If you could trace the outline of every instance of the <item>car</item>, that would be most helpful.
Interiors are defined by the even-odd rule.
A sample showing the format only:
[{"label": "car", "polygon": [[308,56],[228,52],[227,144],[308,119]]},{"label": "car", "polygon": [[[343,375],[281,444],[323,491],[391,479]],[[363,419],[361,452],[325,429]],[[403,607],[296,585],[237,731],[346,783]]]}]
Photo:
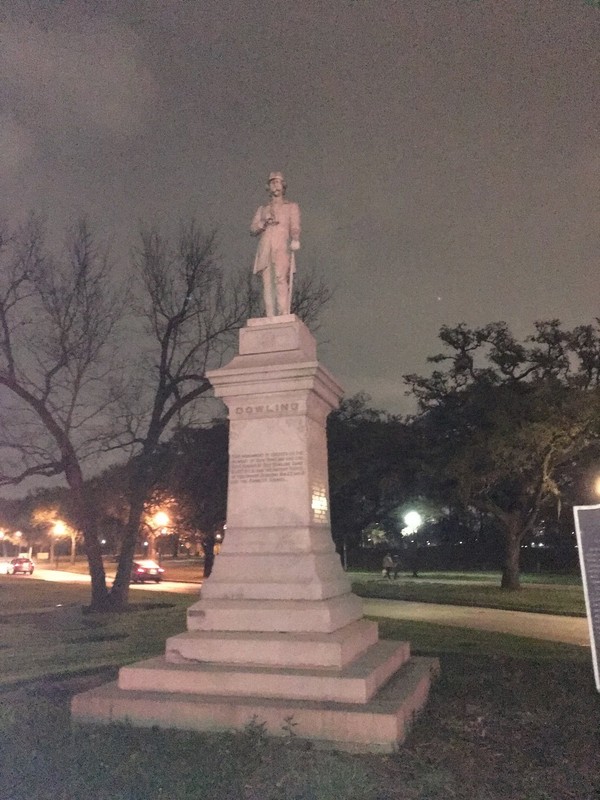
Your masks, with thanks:
[{"label": "car", "polygon": [[27,574],[32,575],[35,567],[34,563],[30,558],[23,556],[14,558],[6,564],[6,574],[12,575],[19,574]]},{"label": "car", "polygon": [[164,571],[159,564],[152,560],[141,560],[137,561],[134,561],[132,567],[131,579],[133,583],[142,583],[148,580],[152,580],[158,583],[162,580],[162,575]]}]

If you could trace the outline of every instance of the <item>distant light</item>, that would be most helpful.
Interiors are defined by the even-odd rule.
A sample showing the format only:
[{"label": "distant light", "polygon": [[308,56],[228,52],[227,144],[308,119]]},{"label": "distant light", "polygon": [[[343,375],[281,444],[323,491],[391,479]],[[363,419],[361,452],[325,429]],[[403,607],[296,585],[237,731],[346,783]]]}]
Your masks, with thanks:
[{"label": "distant light", "polygon": [[416,511],[410,511],[405,514],[404,519],[406,526],[416,531],[422,523],[422,516]]},{"label": "distant light", "polygon": [[164,511],[159,511],[154,514],[153,521],[157,527],[165,527],[169,525],[170,519],[169,515]]},{"label": "distant light", "polygon": [[101,542],[102,545],[105,545],[106,544],[106,540],[104,539],[102,539]]}]

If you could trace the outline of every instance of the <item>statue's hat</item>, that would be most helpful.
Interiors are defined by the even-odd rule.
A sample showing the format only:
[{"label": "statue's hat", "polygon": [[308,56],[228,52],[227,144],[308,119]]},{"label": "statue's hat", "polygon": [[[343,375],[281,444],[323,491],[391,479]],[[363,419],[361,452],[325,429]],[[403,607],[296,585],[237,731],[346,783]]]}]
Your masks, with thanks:
[{"label": "statue's hat", "polygon": [[270,185],[271,181],[277,179],[281,180],[284,193],[287,187],[285,179],[282,172],[275,171],[270,173],[268,178],[266,188],[268,192],[270,189]]}]

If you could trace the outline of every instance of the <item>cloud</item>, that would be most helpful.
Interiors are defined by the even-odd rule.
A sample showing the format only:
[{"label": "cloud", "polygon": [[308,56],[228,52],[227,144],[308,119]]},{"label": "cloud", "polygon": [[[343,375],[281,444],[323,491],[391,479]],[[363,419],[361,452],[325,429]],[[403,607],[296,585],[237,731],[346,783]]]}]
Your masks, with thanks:
[{"label": "cloud", "polygon": [[17,174],[21,168],[27,161],[34,151],[34,144],[33,139],[29,132],[10,115],[0,115],[0,173],[5,177]]},{"label": "cloud", "polygon": [[118,24],[88,19],[73,22],[70,28],[45,29],[26,21],[12,21],[4,23],[0,56],[0,79],[4,85],[7,106],[22,125],[42,135],[55,135],[77,130],[87,135],[134,136],[151,114],[156,97],[156,87],[152,75],[142,61],[139,46],[134,33]]}]

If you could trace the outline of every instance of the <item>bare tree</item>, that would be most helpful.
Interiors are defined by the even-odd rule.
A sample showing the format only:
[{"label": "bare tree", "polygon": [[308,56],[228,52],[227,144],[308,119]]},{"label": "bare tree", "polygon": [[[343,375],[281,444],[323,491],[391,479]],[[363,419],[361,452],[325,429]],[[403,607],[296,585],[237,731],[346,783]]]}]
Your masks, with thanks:
[{"label": "bare tree", "polygon": [[207,369],[218,366],[232,347],[234,334],[244,323],[252,309],[253,296],[246,281],[235,279],[226,283],[216,257],[216,239],[214,231],[205,235],[194,222],[181,229],[177,242],[173,246],[156,228],[142,232],[140,247],[133,252],[132,262],[137,293],[134,309],[138,340],[133,352],[138,365],[137,375],[132,377],[130,391],[124,402],[120,421],[124,432],[118,444],[129,448],[133,461],[129,490],[129,513],[115,580],[111,592],[111,601],[114,608],[127,605],[132,562],[146,502],[160,476],[160,448],[164,438],[178,426],[193,421],[199,399],[209,394],[211,387],[206,375]]},{"label": "bare tree", "polygon": [[99,608],[107,606],[108,594],[96,528],[96,516],[85,487],[83,463],[98,451],[100,442],[105,441],[110,423],[110,409],[114,399],[110,378],[111,344],[121,306],[113,286],[106,254],[98,250],[85,220],[70,232],[62,259],[53,259],[45,248],[43,226],[32,216],[27,223],[13,235],[5,234],[0,237],[0,385],[3,389],[3,409],[0,419],[0,448],[3,456],[0,484],[17,484],[31,477],[64,475],[72,493],[77,524],[84,537],[92,581],[92,606]]},{"label": "bare tree", "polygon": [[316,333],[320,328],[320,321],[323,310],[332,300],[333,292],[318,270],[313,267],[300,272],[294,284],[291,308],[292,313],[296,315]]},{"label": "bare tree", "polygon": [[[130,395],[124,412],[130,445],[134,448],[134,467],[129,489],[129,516],[115,580],[111,593],[115,603],[126,604],[133,556],[146,502],[161,476],[161,444],[170,431],[197,421],[198,401],[211,397],[211,386],[206,376],[207,370],[220,366],[228,356],[233,355],[237,332],[254,313],[258,315],[257,294],[252,285],[249,271],[234,274],[227,282],[216,258],[216,232],[205,233],[192,221],[181,229],[174,246],[156,229],[144,231],[141,236],[141,246],[133,253],[133,268],[139,282],[140,295],[136,308],[145,343],[145,353],[139,359],[141,373],[133,385],[137,404]],[[331,293],[313,271],[298,286],[294,296],[293,310],[313,326]]]},{"label": "bare tree", "polygon": [[[13,454],[13,470],[0,477],[0,482],[13,483],[35,476],[64,475],[71,490],[77,523],[83,533],[92,579],[92,608],[118,610],[127,606],[133,558],[146,504],[161,475],[161,447],[176,428],[196,422],[203,406],[198,401],[212,396],[206,370],[220,366],[233,352],[237,331],[257,309],[257,296],[247,271],[226,279],[216,257],[216,233],[205,233],[193,222],[183,227],[173,245],[156,228],[142,232],[140,247],[133,252],[131,284],[127,295],[132,309],[119,341],[120,367],[111,348],[121,305],[112,287],[106,258],[95,248],[87,225],[81,222],[70,238],[67,259],[56,263],[44,252],[42,231],[33,220],[16,238],[3,240],[3,272],[0,296],[0,383],[15,400],[9,417],[0,418],[4,453]],[[85,486],[82,463],[90,456],[126,448],[131,460],[127,521],[113,587],[107,587],[96,527],[97,517],[92,491]],[[293,307],[312,324],[330,295],[323,283],[313,273],[297,286]]]}]

